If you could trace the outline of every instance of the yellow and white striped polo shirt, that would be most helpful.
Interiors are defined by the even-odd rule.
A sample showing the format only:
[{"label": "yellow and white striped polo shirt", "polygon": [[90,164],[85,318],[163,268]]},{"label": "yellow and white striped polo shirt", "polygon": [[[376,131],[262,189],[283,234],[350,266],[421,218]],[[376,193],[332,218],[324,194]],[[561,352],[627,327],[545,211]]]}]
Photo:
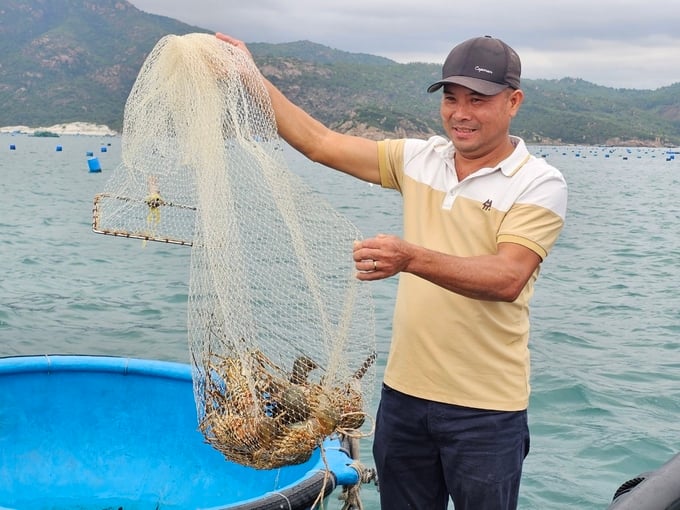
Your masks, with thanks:
[{"label": "yellow and white striped polo shirt", "polygon": [[[404,240],[434,250],[462,257],[496,253],[498,243],[509,242],[525,245],[544,259],[556,241],[564,223],[567,198],[567,186],[561,173],[542,159],[531,156],[521,138],[512,137],[515,151],[496,167],[481,169],[459,182],[456,175],[453,159],[454,148],[451,142],[437,135],[427,140],[386,140],[378,143],[382,187],[397,189],[404,198]],[[421,398],[475,408],[499,410],[521,410],[527,407],[530,393],[529,320],[529,303],[538,273],[538,268],[517,299],[513,303],[476,300],[461,296],[408,273],[401,273],[394,315],[392,341],[384,378],[387,385],[401,392]]]}]

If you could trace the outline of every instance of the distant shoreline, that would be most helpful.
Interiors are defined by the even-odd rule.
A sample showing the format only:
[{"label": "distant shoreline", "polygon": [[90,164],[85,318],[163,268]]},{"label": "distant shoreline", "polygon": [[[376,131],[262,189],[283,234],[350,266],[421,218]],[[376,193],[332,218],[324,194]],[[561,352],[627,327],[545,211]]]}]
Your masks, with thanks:
[{"label": "distant shoreline", "polygon": [[32,135],[38,132],[48,132],[60,135],[75,135],[98,136],[115,136],[120,134],[105,125],[95,124],[84,122],[75,122],[73,123],[65,123],[44,127],[30,127],[21,125],[17,126],[10,126],[0,127],[0,133],[16,133]]},{"label": "distant shoreline", "polygon": [[[66,135],[101,136],[117,136],[121,134],[105,125],[83,122],[74,122],[72,123],[63,123],[45,127],[30,127],[22,125],[0,127],[0,134],[9,134],[14,133],[32,135],[36,133],[45,132],[52,133],[59,136]],[[619,138],[609,140],[603,144],[591,144],[587,143],[579,144],[564,143],[560,141],[553,140],[535,141],[527,141],[527,145],[535,146],[586,147],[613,147],[636,148],[651,148],[668,149],[675,148],[675,146],[662,144],[659,140],[653,142],[634,139],[635,140],[623,140]]]}]

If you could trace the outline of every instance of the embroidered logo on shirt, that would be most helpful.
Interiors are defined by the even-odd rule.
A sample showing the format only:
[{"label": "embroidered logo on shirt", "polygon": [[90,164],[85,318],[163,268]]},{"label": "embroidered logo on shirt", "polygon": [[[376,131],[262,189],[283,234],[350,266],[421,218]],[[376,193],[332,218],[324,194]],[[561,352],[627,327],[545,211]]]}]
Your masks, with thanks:
[{"label": "embroidered logo on shirt", "polygon": [[482,205],[482,210],[486,211],[490,211],[492,206],[492,201],[491,199],[487,199]]}]

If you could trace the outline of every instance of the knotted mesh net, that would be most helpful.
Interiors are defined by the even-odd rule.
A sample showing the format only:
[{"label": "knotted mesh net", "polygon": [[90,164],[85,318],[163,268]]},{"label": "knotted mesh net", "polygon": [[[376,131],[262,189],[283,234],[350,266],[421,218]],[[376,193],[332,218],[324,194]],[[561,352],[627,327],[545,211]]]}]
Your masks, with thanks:
[{"label": "knotted mesh net", "polygon": [[314,192],[287,167],[269,98],[257,68],[245,53],[205,33],[161,38],[143,65],[125,106],[121,164],[113,172],[105,191],[94,198],[93,229],[99,233],[192,246],[188,307],[188,334],[199,426],[207,441],[231,460],[260,469],[304,462],[327,435],[365,429],[365,411],[374,379],[375,343],[373,306],[369,288],[355,278],[351,250],[353,241],[361,237],[356,227]]}]

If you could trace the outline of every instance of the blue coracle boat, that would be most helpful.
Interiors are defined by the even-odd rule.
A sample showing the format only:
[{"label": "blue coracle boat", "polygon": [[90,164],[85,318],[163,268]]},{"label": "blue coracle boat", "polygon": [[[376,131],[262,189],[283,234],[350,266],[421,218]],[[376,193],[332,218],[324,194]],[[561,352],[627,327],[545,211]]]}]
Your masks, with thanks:
[{"label": "blue coracle boat", "polygon": [[74,509],[87,510],[137,510],[202,509],[207,510],[306,509],[328,497],[338,486],[350,487],[360,483],[360,473],[352,466],[353,460],[337,438],[328,438],[323,445],[323,456],[319,448],[306,463],[272,470],[258,470],[230,462],[205,442],[198,430],[190,366],[180,363],[102,356],[43,355],[0,358],[0,510]]}]

